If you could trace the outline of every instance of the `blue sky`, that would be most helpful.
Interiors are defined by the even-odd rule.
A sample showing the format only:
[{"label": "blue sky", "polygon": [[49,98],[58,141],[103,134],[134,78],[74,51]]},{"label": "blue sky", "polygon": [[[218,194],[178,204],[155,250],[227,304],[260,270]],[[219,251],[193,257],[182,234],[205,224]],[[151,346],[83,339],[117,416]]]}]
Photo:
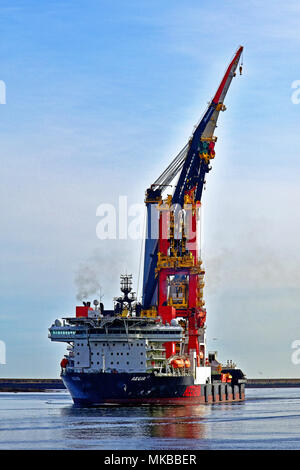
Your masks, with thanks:
[{"label": "blue sky", "polygon": [[210,349],[218,349],[222,360],[235,359],[249,376],[298,377],[300,368],[291,362],[291,342],[300,338],[299,249],[299,126],[300,106],[292,103],[292,81],[300,79],[299,55],[300,37],[298,23],[300,4],[296,1],[208,1],[62,1],[2,1],[0,9],[0,79],[5,81],[7,89],[6,105],[0,105],[1,170],[2,174],[1,193],[0,339],[7,343],[7,365],[0,365],[0,375],[8,377],[56,377],[64,346],[49,343],[46,330],[54,319],[73,312],[76,301],[75,277],[81,264],[97,266],[106,304],[110,306],[112,297],[118,294],[119,272],[125,269],[138,277],[139,246],[131,240],[101,241],[96,238],[96,209],[100,203],[115,203],[120,195],[127,195],[131,203],[142,203],[145,190],[186,142],[220,80],[227,64],[239,45],[244,45],[244,75],[233,81],[226,100],[227,111],[221,115],[217,132],[216,156],[203,199],[203,256],[207,272],[205,295],[208,313],[208,340]]}]

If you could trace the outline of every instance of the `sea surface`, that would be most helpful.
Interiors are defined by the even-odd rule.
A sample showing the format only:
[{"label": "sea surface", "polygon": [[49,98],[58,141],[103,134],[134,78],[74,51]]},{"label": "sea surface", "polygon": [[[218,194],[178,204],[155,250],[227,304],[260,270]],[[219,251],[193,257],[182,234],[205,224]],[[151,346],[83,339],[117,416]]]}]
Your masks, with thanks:
[{"label": "sea surface", "polygon": [[73,406],[69,394],[64,391],[44,393],[0,393],[0,449],[61,449],[154,450],[181,449],[189,450],[214,449],[300,449],[300,387],[287,389],[246,389],[246,402],[210,405],[154,406],[120,407],[114,406],[94,408],[77,408]]}]

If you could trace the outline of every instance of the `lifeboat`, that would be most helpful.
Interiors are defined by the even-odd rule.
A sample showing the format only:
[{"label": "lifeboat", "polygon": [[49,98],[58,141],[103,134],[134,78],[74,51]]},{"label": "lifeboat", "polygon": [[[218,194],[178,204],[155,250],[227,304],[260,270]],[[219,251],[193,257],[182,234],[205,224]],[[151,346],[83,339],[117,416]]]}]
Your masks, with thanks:
[{"label": "lifeboat", "polygon": [[185,359],[184,364],[185,368],[190,368],[191,366],[190,360],[189,359]]},{"label": "lifeboat", "polygon": [[185,367],[185,363],[184,359],[179,358],[177,359],[173,359],[171,362],[171,366],[174,368],[183,368]]}]

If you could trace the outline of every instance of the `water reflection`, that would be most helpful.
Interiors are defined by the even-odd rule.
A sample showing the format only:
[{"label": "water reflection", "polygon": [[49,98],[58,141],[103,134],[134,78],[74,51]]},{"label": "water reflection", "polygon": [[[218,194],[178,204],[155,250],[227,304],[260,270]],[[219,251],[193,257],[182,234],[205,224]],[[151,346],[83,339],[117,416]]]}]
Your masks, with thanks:
[{"label": "water reflection", "polygon": [[243,402],[200,406],[105,407],[99,408],[81,409],[73,407],[69,394],[65,393],[2,394],[0,402],[0,449],[114,449],[127,450],[131,449],[150,450],[182,449],[186,450],[207,449],[300,449],[300,404],[299,389],[247,389],[247,400]]},{"label": "water reflection", "polygon": [[185,405],[186,406],[174,407],[156,407],[149,411],[153,420],[150,433],[152,437],[192,439],[202,439],[206,437],[205,426],[203,420],[203,416],[207,417],[209,410],[205,409],[205,406],[201,405],[197,406]]},{"label": "water reflection", "polygon": [[179,439],[206,439],[208,436],[207,424],[204,420],[211,414],[211,407],[203,405],[186,405],[184,406],[157,406],[119,407],[115,406],[92,408],[78,408],[73,406],[61,408],[61,413],[62,417],[68,424],[64,431],[64,438],[68,440],[83,440],[87,439],[107,442],[110,441],[116,445],[116,440],[124,438],[141,439],[146,438]]}]

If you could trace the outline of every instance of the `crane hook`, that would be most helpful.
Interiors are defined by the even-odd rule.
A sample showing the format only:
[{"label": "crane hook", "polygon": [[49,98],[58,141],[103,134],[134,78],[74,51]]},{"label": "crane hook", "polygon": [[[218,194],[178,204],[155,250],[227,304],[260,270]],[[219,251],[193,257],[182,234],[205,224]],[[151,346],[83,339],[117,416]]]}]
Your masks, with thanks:
[{"label": "crane hook", "polygon": [[241,57],[241,61],[239,69],[240,75],[242,75],[243,65],[243,53],[242,51]]}]

